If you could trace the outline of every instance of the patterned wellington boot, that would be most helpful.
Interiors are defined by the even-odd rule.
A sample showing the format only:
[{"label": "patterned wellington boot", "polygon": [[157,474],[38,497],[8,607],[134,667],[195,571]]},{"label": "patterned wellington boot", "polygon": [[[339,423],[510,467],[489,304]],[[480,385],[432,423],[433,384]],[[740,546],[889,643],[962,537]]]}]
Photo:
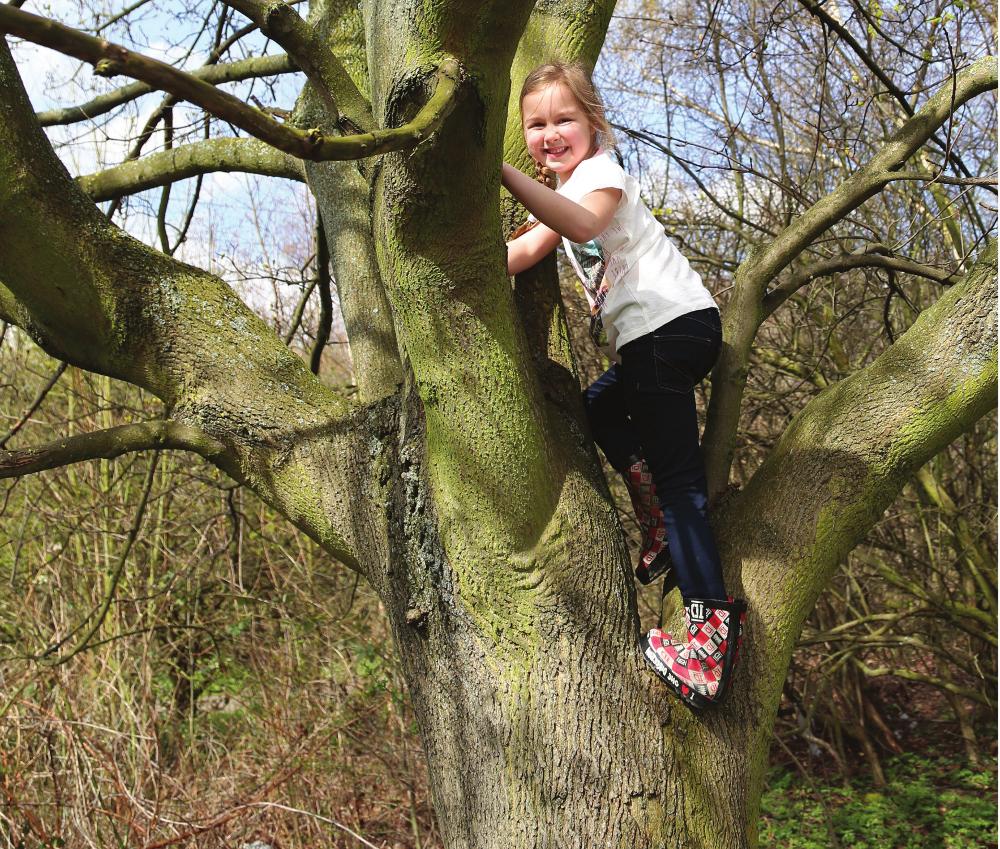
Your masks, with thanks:
[{"label": "patterned wellington boot", "polygon": [[727,694],[738,658],[746,612],[746,602],[731,597],[727,600],[691,599],[686,601],[685,609],[688,637],[686,644],[673,641],[668,635],[658,629],[651,630],[640,642],[644,657],[659,677],[691,708],[699,710],[721,702]]},{"label": "patterned wellington boot", "polygon": [[645,461],[634,457],[623,475],[643,537],[639,561],[634,573],[641,584],[647,585],[661,576],[665,576],[664,594],[676,585],[666,537],[666,530],[651,474]]}]

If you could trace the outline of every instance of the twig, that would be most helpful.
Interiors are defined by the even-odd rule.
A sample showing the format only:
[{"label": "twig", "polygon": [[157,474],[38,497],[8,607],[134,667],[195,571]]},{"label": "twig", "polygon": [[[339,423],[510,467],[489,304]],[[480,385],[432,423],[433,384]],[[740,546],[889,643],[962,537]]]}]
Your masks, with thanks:
[{"label": "twig", "polygon": [[160,452],[156,451],[153,456],[149,466],[137,510],[124,545],[107,586],[101,605],[89,614],[61,640],[51,646],[34,659],[44,660],[56,652],[64,645],[96,614],[97,618],[72,650],[52,661],[50,665],[57,666],[66,663],[88,646],[89,641],[102,626],[115,596],[122,575],[130,553],[141,526],[154,480]]},{"label": "twig", "polygon": [[6,435],[0,438],[0,449],[4,448],[7,442],[27,423],[43,402],[48,393],[52,390],[56,383],[67,367],[67,363],[62,361],[45,386],[41,389],[29,408],[13,426]]}]

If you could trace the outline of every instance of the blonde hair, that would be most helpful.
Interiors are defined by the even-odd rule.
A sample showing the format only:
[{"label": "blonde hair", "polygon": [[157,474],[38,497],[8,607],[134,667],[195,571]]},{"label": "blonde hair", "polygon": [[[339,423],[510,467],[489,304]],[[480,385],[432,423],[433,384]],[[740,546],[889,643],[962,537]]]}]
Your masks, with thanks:
[{"label": "blonde hair", "polygon": [[[606,117],[603,102],[592,80],[590,70],[580,62],[553,62],[541,65],[528,75],[521,88],[519,103],[523,122],[523,100],[527,95],[557,83],[565,85],[578,102],[595,133],[591,153],[599,147],[614,148],[615,144],[613,133]],[[536,179],[542,180],[542,167],[536,162]]]}]

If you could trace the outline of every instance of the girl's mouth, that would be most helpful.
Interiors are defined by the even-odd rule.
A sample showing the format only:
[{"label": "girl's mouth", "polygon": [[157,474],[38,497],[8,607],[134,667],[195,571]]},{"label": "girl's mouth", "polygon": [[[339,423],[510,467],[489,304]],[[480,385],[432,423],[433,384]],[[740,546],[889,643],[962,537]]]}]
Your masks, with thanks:
[{"label": "girl's mouth", "polygon": [[565,146],[557,148],[547,148],[545,152],[547,155],[557,157],[563,155],[568,149],[568,147]]}]

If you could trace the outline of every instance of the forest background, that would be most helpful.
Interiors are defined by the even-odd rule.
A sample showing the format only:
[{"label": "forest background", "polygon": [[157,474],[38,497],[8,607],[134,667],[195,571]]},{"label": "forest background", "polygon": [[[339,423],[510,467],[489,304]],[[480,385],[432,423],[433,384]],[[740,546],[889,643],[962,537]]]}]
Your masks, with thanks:
[{"label": "forest background", "polygon": [[[0,835],[10,846],[237,845],[438,847],[421,747],[379,601],[369,587],[247,490],[195,456],[162,451],[76,465],[4,481],[0,510]],[[996,846],[996,421],[992,414],[921,470],[866,540],[842,564],[803,630],[779,709],[760,841],[767,846]],[[722,303],[753,237],[773,233],[870,157],[903,113],[996,43],[996,11],[987,3],[802,3],[620,3],[596,72],[627,169],[640,179],[647,201]],[[987,96],[967,104],[942,135],[946,148],[924,147],[925,181],[896,182],[816,243],[812,281],[763,327],[755,346],[735,463],[734,484],[746,481],[807,398],[873,360],[970,264],[996,227],[996,99]],[[222,276],[328,384],[348,396],[355,390],[351,354],[310,194],[294,181],[209,173],[171,186],[132,193],[91,186],[114,221],[150,244]],[[217,120],[156,94],[130,100],[89,122],[60,110],[120,87],[42,49],[14,41],[14,55],[57,151],[75,176],[220,132]],[[127,384],[53,361],[6,322],[0,333],[0,449],[10,450],[156,416],[159,400]],[[140,0],[124,15],[104,3],[38,4],[38,12],[187,67],[281,53],[222,4],[168,10]],[[266,109],[289,109],[299,82],[276,59],[268,77],[230,84],[229,89]],[[584,300],[564,268],[562,286],[582,386],[606,366],[587,344]],[[631,546],[640,542],[625,492],[607,470]],[[662,618],[659,589],[638,594],[643,624],[651,627]],[[824,245],[865,260],[824,268]],[[942,163],[960,156],[970,177],[949,180]]]}]

